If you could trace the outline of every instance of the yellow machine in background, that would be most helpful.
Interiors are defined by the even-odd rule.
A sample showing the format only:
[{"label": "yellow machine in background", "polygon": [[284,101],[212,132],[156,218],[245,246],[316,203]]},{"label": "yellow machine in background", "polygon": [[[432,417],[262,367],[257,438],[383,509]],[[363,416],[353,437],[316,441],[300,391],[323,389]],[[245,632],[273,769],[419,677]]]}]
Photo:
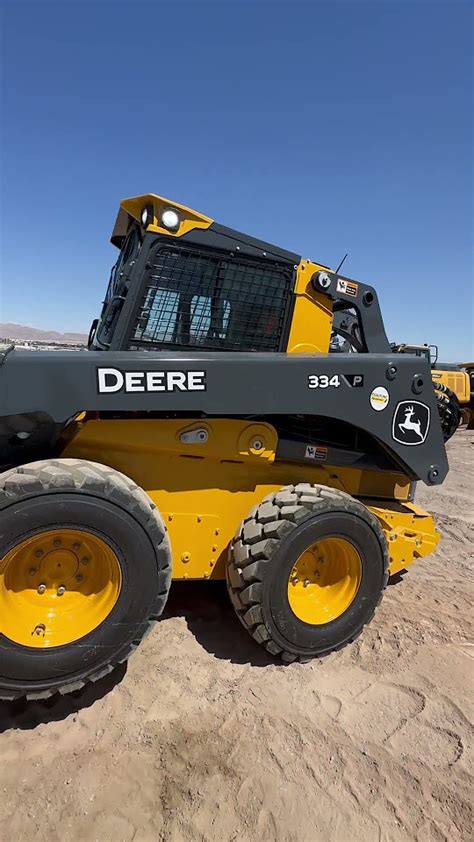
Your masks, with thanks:
[{"label": "yellow machine in background", "polygon": [[433,381],[437,395],[439,411],[444,435],[446,440],[450,438],[461,423],[469,424],[472,419],[473,413],[474,378],[473,374],[474,364],[443,364],[438,362],[438,349],[436,345],[426,345],[400,344],[391,346],[397,353],[412,354],[426,358],[431,364]]},{"label": "yellow machine in background", "polygon": [[468,430],[474,429],[474,362],[471,362],[460,363],[460,367],[463,372],[469,379],[470,389],[470,393],[468,405],[462,405],[462,411],[463,423],[466,423]]}]

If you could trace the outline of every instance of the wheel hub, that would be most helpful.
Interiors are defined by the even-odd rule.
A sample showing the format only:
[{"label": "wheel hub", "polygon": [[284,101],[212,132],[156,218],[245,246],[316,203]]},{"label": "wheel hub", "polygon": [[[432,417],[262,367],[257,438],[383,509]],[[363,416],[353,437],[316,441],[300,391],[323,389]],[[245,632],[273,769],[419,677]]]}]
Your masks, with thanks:
[{"label": "wheel hub", "polygon": [[314,543],[300,555],[290,574],[288,582],[288,602],[293,613],[303,622],[313,625],[321,625],[335,620],[345,612],[356,596],[362,576],[362,564],[359,553],[351,542],[341,537],[328,537]]},{"label": "wheel hub", "polygon": [[38,533],[15,546],[0,562],[0,632],[15,643],[36,648],[46,648],[68,644],[91,632],[105,620],[117,601],[121,586],[121,568],[116,554],[106,542],[93,533],[75,529],[55,529]]},{"label": "wheel hub", "polygon": [[69,580],[76,575],[79,567],[79,560],[75,552],[71,550],[58,549],[54,549],[44,556],[39,566],[39,575],[42,581],[48,580],[53,584]]}]

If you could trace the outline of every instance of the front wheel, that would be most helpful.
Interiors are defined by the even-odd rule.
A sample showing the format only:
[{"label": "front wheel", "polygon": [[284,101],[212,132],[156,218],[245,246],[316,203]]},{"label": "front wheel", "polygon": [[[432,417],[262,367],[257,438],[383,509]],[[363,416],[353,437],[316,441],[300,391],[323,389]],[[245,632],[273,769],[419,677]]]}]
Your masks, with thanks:
[{"label": "front wheel", "polygon": [[145,492],[126,476],[106,466],[83,460],[62,459],[33,463],[5,472],[0,479],[0,699],[45,697],[59,691],[63,693],[80,688],[87,682],[97,680],[126,659],[164,608],[171,581],[171,555],[165,528],[159,513]]},{"label": "front wheel", "polygon": [[229,593],[238,616],[251,635],[272,654],[281,655],[284,661],[303,660],[324,655],[352,641],[372,617],[388,580],[388,555],[384,534],[377,520],[365,506],[344,492],[324,486],[301,484],[285,488],[265,499],[242,524],[231,546],[227,575]]}]

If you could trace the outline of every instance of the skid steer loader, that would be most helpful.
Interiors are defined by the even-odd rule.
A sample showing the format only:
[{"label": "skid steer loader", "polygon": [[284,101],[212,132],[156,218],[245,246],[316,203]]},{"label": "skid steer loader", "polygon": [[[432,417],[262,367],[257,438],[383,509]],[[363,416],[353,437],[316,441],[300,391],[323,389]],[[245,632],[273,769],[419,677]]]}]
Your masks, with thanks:
[{"label": "skid steer loader", "polygon": [[[119,251],[99,319],[92,324],[88,352],[31,352],[5,348],[0,356],[0,698],[36,698],[76,690],[126,660],[164,609],[172,579],[225,579],[238,618],[257,643],[286,663],[324,655],[352,641],[373,616],[389,577],[435,549],[439,536],[431,517],[413,502],[417,480],[436,486],[447,476],[448,464],[429,362],[412,355],[395,353],[388,343],[375,289],[296,254],[232,230],[183,205],[149,194],[122,201],[111,239]],[[356,321],[349,353],[329,353],[333,326],[345,333],[344,320]]]}]

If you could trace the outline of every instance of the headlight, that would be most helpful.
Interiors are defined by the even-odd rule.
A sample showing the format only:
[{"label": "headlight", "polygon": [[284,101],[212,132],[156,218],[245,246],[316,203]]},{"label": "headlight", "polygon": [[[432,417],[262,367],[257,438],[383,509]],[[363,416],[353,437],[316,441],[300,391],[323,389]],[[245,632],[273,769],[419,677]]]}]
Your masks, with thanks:
[{"label": "headlight", "polygon": [[153,224],[154,220],[154,210],[152,206],[145,206],[142,211],[141,216],[141,222],[144,228],[148,227],[148,225]]},{"label": "headlight", "polygon": [[167,228],[168,230],[175,231],[179,229],[180,223],[180,217],[179,213],[176,209],[167,207],[162,209],[160,216],[160,220],[163,227]]}]

